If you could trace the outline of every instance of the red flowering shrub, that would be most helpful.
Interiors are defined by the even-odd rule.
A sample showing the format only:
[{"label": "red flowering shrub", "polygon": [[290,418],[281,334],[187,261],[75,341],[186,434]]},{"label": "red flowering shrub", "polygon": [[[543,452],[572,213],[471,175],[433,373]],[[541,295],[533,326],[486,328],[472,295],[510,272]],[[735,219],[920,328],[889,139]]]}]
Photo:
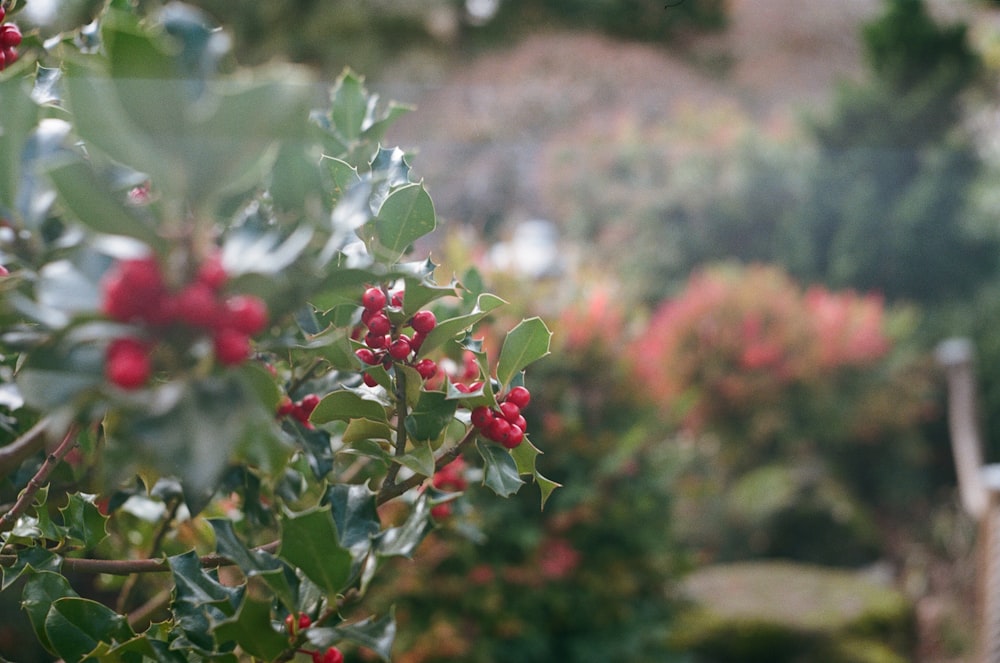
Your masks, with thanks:
[{"label": "red flowering shrub", "polygon": [[905,342],[909,319],[906,310],[887,310],[879,296],[801,287],[776,266],[727,264],[708,267],[693,275],[680,295],[663,303],[651,316],[647,329],[633,341],[629,354],[642,388],[671,424],[682,427],[681,439],[694,440],[686,474],[679,484],[679,529],[710,556],[782,555],[830,563],[856,563],[875,555],[880,542],[871,517],[876,509],[903,504],[921,489],[929,453],[920,428],[932,411],[930,372],[919,357],[911,355]]}]

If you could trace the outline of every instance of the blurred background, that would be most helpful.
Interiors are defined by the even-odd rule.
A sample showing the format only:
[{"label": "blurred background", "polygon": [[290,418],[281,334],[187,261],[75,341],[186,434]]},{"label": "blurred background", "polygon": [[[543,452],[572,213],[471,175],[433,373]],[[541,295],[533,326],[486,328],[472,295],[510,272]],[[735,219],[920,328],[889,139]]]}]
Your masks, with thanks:
[{"label": "blurred background", "polygon": [[[400,563],[385,586],[397,605],[399,662],[796,661],[852,663],[972,661],[975,640],[975,524],[960,510],[945,418],[944,382],[932,352],[943,338],[963,334],[974,341],[986,457],[1000,454],[1000,3],[983,0],[283,0],[196,0],[197,4],[232,32],[236,60],[250,65],[281,57],[312,64],[332,80],[346,65],[366,75],[369,88],[416,108],[389,131],[389,141],[411,151],[444,223],[426,250],[461,279],[482,279],[509,302],[508,319],[541,314],[554,330],[553,353],[527,375],[534,399],[527,413],[542,473],[564,484],[540,512],[535,489],[501,501],[473,484],[412,561]],[[89,3],[28,1],[47,30]]]}]

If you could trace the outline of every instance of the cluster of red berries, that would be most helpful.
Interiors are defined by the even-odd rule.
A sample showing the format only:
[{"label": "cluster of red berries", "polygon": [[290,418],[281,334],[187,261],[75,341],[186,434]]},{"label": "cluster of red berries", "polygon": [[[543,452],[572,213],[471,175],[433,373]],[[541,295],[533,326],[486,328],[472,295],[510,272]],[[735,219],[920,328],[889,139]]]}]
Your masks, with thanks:
[{"label": "cluster of red berries", "polygon": [[277,417],[283,417],[290,416],[299,422],[307,429],[313,429],[314,426],[309,419],[311,415],[321,400],[319,396],[315,394],[308,394],[298,401],[294,403],[290,397],[286,396],[280,401],[277,411]]},{"label": "cluster of red berries", "polygon": [[0,4],[0,71],[15,63],[19,56],[17,50],[22,41],[22,34],[18,26],[13,23],[4,23],[6,16],[6,12],[3,6]]},{"label": "cluster of red berries", "polygon": [[[469,486],[465,476],[466,464],[463,458],[459,457],[441,468],[432,477],[431,484],[439,490],[461,492]],[[441,520],[451,515],[451,502],[443,502],[432,507],[431,514],[436,520]]]},{"label": "cluster of red berries", "polygon": [[522,444],[527,428],[527,424],[521,412],[529,404],[531,397],[529,390],[521,385],[511,389],[499,403],[496,409],[485,406],[480,406],[473,409],[471,413],[471,421],[474,427],[485,437],[500,444],[508,449],[512,449]]},{"label": "cluster of red berries", "polygon": [[[298,638],[298,634],[312,625],[311,619],[308,614],[300,613],[297,617],[292,614],[287,615],[285,619],[285,624],[290,640],[294,641]],[[335,647],[329,647],[324,652],[316,651],[309,652],[302,650],[298,650],[304,653],[310,653],[313,663],[343,663],[344,657],[341,651]]]},{"label": "cluster of red berries", "polygon": [[169,288],[157,258],[149,257],[119,261],[102,280],[102,312],[112,320],[144,325],[148,331],[145,338],[127,337],[117,339],[110,344],[106,357],[105,371],[109,382],[126,389],[139,388],[147,382],[152,372],[152,352],[157,343],[147,340],[161,338],[166,330],[180,328],[211,337],[216,359],[223,365],[238,365],[251,356],[250,338],[264,330],[268,322],[268,312],[265,302],[252,295],[223,295],[222,290],[229,279],[219,257],[214,254],[200,265],[193,280],[177,289]]},{"label": "cluster of red berries", "polygon": [[[363,338],[365,347],[356,350],[356,355],[364,364],[372,366],[381,364],[388,369],[395,362],[410,364],[425,381],[433,378],[438,372],[437,363],[430,359],[414,360],[428,333],[434,329],[437,323],[434,313],[427,310],[418,311],[402,325],[395,325],[390,318],[390,309],[401,310],[403,302],[403,292],[396,292],[390,297],[381,288],[373,286],[366,289],[361,300],[363,308],[361,319],[367,330]],[[372,376],[366,372],[364,380],[369,387],[377,384]],[[408,327],[414,332],[410,335],[402,333],[403,327]]]}]

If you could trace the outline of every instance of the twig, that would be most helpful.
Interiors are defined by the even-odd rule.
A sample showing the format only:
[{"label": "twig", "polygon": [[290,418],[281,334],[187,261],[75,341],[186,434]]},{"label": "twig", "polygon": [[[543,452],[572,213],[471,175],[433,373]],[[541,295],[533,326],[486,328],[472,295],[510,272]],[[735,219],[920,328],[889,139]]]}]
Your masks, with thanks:
[{"label": "twig", "polygon": [[[96,573],[112,575],[127,575],[138,573],[168,572],[170,569],[166,558],[154,558],[130,560],[111,560],[84,558],[63,558],[62,563],[63,568],[70,571],[84,573]],[[216,568],[235,565],[233,561],[222,555],[213,554],[200,557],[200,565],[204,568]],[[280,546],[280,541],[276,540],[255,548],[256,551],[275,552]],[[18,558],[14,555],[0,555],[0,566],[12,566]]]},{"label": "twig", "polygon": [[[421,484],[427,478],[422,475],[416,474],[399,483],[394,483],[390,485],[383,485],[376,498],[376,505],[379,506],[403,494]],[[476,438],[478,432],[475,428],[471,428],[460,442],[435,460],[435,472],[457,458],[465,448]]]},{"label": "twig", "polygon": [[45,434],[51,422],[51,417],[44,417],[13,442],[0,448],[0,477],[4,477],[15,471],[23,461],[38,451],[44,446],[46,438]]},{"label": "twig", "polygon": [[48,455],[41,466],[23,490],[12,508],[0,517],[0,531],[7,529],[26,511],[34,497],[45,483],[53,470],[65,456],[77,444],[76,435],[79,427],[73,424],[55,450]]},{"label": "twig", "polygon": [[[147,557],[154,558],[157,554],[181,503],[180,497],[174,497],[168,502],[168,506],[151,543]],[[139,574],[133,574],[125,581],[120,591],[116,604],[116,610],[121,613],[125,612],[131,594],[138,582]]]}]

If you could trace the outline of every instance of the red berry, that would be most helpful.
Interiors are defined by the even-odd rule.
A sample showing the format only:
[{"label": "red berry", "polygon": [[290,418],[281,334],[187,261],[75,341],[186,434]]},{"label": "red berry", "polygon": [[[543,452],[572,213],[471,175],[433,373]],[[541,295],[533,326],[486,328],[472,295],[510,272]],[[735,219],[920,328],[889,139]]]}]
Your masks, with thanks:
[{"label": "red berry", "polygon": [[377,349],[383,349],[389,345],[389,336],[383,335],[368,333],[364,339],[365,344],[370,348]]},{"label": "red berry", "polygon": [[0,277],[9,275],[9,271],[5,266],[1,265],[0,266]]},{"label": "red berry", "polygon": [[217,253],[213,253],[203,262],[199,268],[197,276],[197,280],[215,291],[219,289],[228,281],[228,275],[223,266],[221,256]]},{"label": "red berry", "polygon": [[437,372],[437,363],[430,359],[422,359],[413,366],[424,380],[428,380],[435,376]]},{"label": "red berry", "polygon": [[323,653],[323,663],[344,663],[344,655],[340,653],[340,650],[335,647],[331,647]]},{"label": "red berry", "polygon": [[6,11],[4,8],[2,4],[0,4],[0,22],[1,24],[4,20],[6,16]]},{"label": "red berry", "polygon": [[0,47],[7,49],[14,48],[21,44],[22,40],[22,35],[18,25],[11,23],[0,26]]},{"label": "red berry", "polygon": [[368,365],[375,365],[381,362],[372,350],[368,348],[360,348],[355,351],[355,354],[359,360]]},{"label": "red berry", "polygon": [[114,320],[129,321],[138,317],[143,317],[156,307],[165,291],[165,287],[159,265],[155,258],[149,257],[121,261],[106,273],[102,281],[103,298],[102,303],[102,311]]},{"label": "red berry", "polygon": [[522,414],[522,416],[518,416],[516,420],[511,422],[511,423],[519,428],[524,432],[528,431],[527,430],[527,423],[525,419]]},{"label": "red berry", "polygon": [[479,406],[472,410],[471,415],[471,422],[476,428],[483,429],[487,428],[495,417],[493,412],[488,406]]},{"label": "red berry", "polygon": [[106,354],[105,374],[109,382],[124,389],[136,389],[144,385],[148,380],[151,374],[151,363],[147,347],[143,342],[133,338],[121,338],[113,340],[109,345]]},{"label": "red berry", "polygon": [[483,432],[486,437],[491,440],[496,442],[503,443],[511,433],[511,425],[507,420],[500,417],[494,417],[489,423]]},{"label": "red berry", "polygon": [[436,325],[436,318],[433,312],[425,310],[421,310],[414,314],[410,322],[410,325],[416,333],[426,334],[433,330]]},{"label": "red berry", "polygon": [[436,520],[443,520],[447,518],[451,515],[451,504],[447,502],[439,504],[432,507],[430,511],[432,517]]},{"label": "red berry", "polygon": [[286,394],[279,403],[276,413],[277,417],[282,417],[287,416],[293,412],[295,406],[291,399]]},{"label": "red berry", "polygon": [[315,394],[309,394],[302,398],[299,404],[300,408],[308,415],[312,413],[320,402],[320,397]]},{"label": "red berry", "polygon": [[411,347],[414,352],[419,352],[420,348],[423,344],[426,338],[425,334],[416,331],[410,341]]},{"label": "red berry", "polygon": [[268,309],[264,301],[254,295],[236,295],[226,300],[225,304],[226,324],[237,330],[250,336],[256,335],[267,327],[268,317]]},{"label": "red berry", "polygon": [[298,626],[299,630],[303,630],[309,628],[311,625],[311,619],[307,613],[301,613],[298,618]]},{"label": "red berry", "polygon": [[400,290],[392,293],[391,298],[391,306],[398,308],[402,308],[404,301],[404,291]]},{"label": "red berry", "polygon": [[370,333],[383,336],[389,333],[391,329],[391,323],[388,317],[381,311],[370,316],[367,325]]},{"label": "red berry", "polygon": [[520,415],[520,407],[509,401],[507,401],[500,404],[499,407],[501,413],[504,418],[511,423],[515,423]]},{"label": "red berry", "polygon": [[512,449],[518,446],[523,442],[524,436],[524,431],[516,425],[512,424],[507,433],[502,439],[498,440],[505,448]]},{"label": "red berry", "polygon": [[[194,326],[204,328],[211,328],[220,320],[222,309],[212,289],[200,282],[196,282],[187,286],[176,295],[176,314],[181,321]],[[234,328],[243,335],[247,333]]]},{"label": "red berry", "polygon": [[230,366],[239,364],[248,359],[251,353],[250,339],[247,335],[234,329],[219,329],[215,334],[213,340],[215,354],[218,361],[224,365]]},{"label": "red berry", "polygon": [[387,300],[385,293],[379,287],[369,287],[363,294],[362,299],[362,303],[365,309],[371,311],[377,311],[384,308]]},{"label": "red berry", "polygon": [[515,404],[521,409],[527,407],[531,399],[531,395],[528,389],[522,386],[517,386],[510,390],[505,399],[505,401]]},{"label": "red berry", "polygon": [[379,385],[375,377],[370,373],[363,373],[363,381],[366,386],[371,387],[375,387]]},{"label": "red berry", "polygon": [[388,349],[389,355],[394,359],[398,361],[403,361],[411,354],[411,346],[409,340],[404,337],[400,337],[391,343]]},{"label": "red berry", "polygon": [[19,55],[14,47],[7,47],[0,50],[0,69],[4,68],[13,64],[19,59]]}]

